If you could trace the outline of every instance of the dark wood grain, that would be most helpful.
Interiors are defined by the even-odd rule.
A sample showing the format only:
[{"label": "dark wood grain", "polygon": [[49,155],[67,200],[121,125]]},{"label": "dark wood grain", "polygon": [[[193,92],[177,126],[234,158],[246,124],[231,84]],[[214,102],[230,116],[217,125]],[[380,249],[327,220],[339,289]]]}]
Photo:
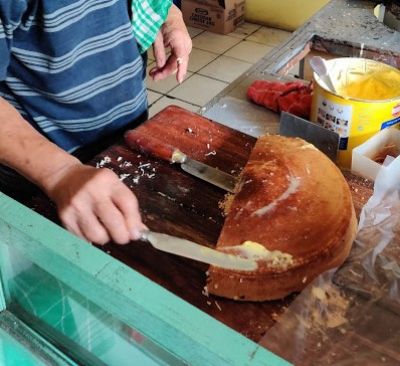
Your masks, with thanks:
[{"label": "dark wood grain", "polygon": [[[110,168],[128,185],[138,198],[144,222],[150,229],[188,239],[212,247],[216,243],[224,221],[220,204],[224,199],[226,192],[182,171],[180,167],[130,149],[121,141],[95,157],[89,164]],[[126,246],[108,245],[102,248],[106,252],[190,303],[249,338],[258,342],[269,328],[295,297],[295,294],[281,301],[259,303],[241,302],[206,295],[203,290],[206,280],[207,265],[157,251],[148,244],[136,242]],[[172,106],[167,108],[138,128],[141,133],[151,135],[179,149],[193,158],[237,176],[246,163],[255,142],[254,138],[177,107]],[[346,172],[346,179],[350,182],[357,213],[371,194],[371,185]],[[36,206],[36,210],[43,211],[43,207]],[[48,209],[46,216],[51,216]]]}]

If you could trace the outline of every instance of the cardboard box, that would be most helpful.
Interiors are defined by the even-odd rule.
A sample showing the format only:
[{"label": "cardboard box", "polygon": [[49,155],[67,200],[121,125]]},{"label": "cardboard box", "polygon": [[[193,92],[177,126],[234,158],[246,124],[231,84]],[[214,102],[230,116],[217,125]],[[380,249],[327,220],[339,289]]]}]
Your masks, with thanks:
[{"label": "cardboard box", "polygon": [[244,21],[245,5],[245,0],[182,0],[181,8],[186,25],[207,30],[212,32],[226,34],[234,31],[237,25]]}]

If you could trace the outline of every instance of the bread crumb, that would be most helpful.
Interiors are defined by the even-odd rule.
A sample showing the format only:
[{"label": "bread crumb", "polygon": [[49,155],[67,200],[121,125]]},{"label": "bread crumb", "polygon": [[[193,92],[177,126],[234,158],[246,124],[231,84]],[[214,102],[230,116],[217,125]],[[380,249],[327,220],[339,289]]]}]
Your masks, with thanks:
[{"label": "bread crumb", "polygon": [[109,156],[105,156],[100,162],[96,163],[96,168],[100,168],[104,166],[104,165],[109,163],[111,162],[111,158]]},{"label": "bread crumb", "polygon": [[[124,161],[123,163],[118,166],[121,168],[131,167],[132,165],[132,163],[128,161]],[[117,160],[118,162],[118,159]]]},{"label": "bread crumb", "polygon": [[122,181],[129,177],[131,174],[120,174],[119,177],[120,180]]},{"label": "bread crumb", "polygon": [[271,315],[272,318],[275,322],[279,317],[279,315],[275,312],[274,311]]},{"label": "bread crumb", "polygon": [[230,193],[227,193],[224,197],[224,199],[218,203],[219,208],[223,211],[224,216],[228,215],[234,199],[234,195]]},{"label": "bread crumb", "polygon": [[219,302],[215,301],[215,304],[219,310],[220,311],[222,311],[222,309],[218,303]]}]

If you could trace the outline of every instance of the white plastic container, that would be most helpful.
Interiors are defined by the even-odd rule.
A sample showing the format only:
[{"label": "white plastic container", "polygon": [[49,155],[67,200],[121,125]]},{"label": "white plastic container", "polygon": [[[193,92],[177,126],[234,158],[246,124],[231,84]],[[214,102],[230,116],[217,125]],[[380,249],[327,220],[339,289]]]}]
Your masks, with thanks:
[{"label": "white plastic container", "polygon": [[394,150],[400,151],[400,131],[396,128],[388,128],[379,132],[362,144],[352,150],[352,164],[351,169],[353,173],[364,177],[374,181],[380,169],[386,167],[383,165],[392,164],[393,160],[400,160],[400,156],[398,156],[393,159],[387,158],[384,164],[380,164],[375,161],[376,156],[389,146],[393,146]]}]

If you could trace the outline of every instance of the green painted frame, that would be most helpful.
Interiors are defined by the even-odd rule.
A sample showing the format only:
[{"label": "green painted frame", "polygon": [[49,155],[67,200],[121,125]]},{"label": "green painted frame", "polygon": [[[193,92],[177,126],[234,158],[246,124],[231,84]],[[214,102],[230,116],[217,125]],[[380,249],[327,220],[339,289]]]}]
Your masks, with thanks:
[{"label": "green painted frame", "polygon": [[190,365],[229,366],[261,365],[268,366],[285,366],[289,363],[231,329],[110,256],[71,234],[62,228],[5,195],[0,193],[0,238],[5,244],[14,246],[29,259],[66,284],[144,335],[163,349]]},{"label": "green painted frame", "polygon": [[0,277],[0,312],[6,309],[6,305],[4,293],[2,281],[1,276]]}]

